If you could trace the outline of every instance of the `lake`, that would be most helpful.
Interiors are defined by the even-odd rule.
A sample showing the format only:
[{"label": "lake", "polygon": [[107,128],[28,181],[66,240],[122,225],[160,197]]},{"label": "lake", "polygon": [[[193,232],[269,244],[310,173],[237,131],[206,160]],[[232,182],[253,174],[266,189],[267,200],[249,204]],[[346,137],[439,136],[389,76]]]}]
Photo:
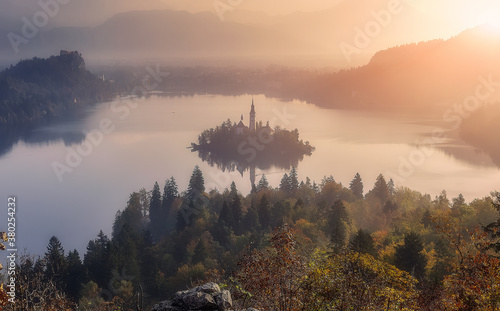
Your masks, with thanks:
[{"label": "lake", "polygon": [[[238,122],[243,114],[243,122],[248,124],[252,96],[188,95],[151,94],[146,97],[124,99],[101,104],[59,121],[21,132],[20,136],[4,137],[0,151],[0,191],[6,208],[8,195],[18,195],[18,220],[17,235],[20,249],[26,248],[30,253],[43,254],[51,236],[56,235],[61,241],[66,251],[76,248],[82,257],[89,240],[95,238],[101,228],[109,237],[116,212],[126,206],[129,194],[142,188],[151,190],[156,180],[162,190],[165,180],[174,175],[181,191],[185,191],[194,166],[198,164],[203,171],[207,188],[225,189],[233,180],[242,194],[247,195],[251,188],[248,172],[223,172],[202,162],[196,153],[187,148],[203,130],[219,125],[228,118]],[[299,130],[300,137],[316,148],[312,155],[303,159],[297,167],[299,179],[304,181],[306,176],[319,183],[324,176],[333,175],[336,181],[347,186],[356,173],[360,173],[363,180],[365,193],[372,188],[378,174],[394,179],[397,186],[406,186],[435,197],[445,188],[450,199],[462,192],[468,202],[474,198],[487,196],[493,190],[499,190],[500,172],[488,156],[458,141],[440,120],[417,120],[410,116],[323,109],[301,101],[283,100],[256,95],[254,99],[257,121],[269,121],[271,126]],[[264,171],[256,169],[257,182],[265,172],[271,186],[277,187],[286,169],[271,168]],[[438,138],[432,138],[437,128],[440,134]],[[3,220],[2,229],[7,227]]]}]

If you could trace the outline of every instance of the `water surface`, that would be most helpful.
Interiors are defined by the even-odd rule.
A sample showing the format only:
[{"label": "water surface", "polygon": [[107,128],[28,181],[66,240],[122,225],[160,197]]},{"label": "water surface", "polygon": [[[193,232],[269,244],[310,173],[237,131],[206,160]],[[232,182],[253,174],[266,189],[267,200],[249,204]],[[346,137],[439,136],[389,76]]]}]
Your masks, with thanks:
[{"label": "water surface", "polygon": [[[214,127],[226,120],[239,121],[242,115],[247,125],[252,96],[223,96],[215,95],[169,96],[164,94],[100,104],[74,116],[35,128],[18,131],[2,139],[0,149],[0,194],[5,200],[8,195],[18,195],[18,235],[20,247],[32,253],[43,254],[51,236],[56,234],[67,251],[75,248],[83,255],[87,242],[95,237],[100,229],[110,236],[115,213],[125,207],[130,193],[144,187],[150,191],[157,180],[163,189],[164,180],[174,175],[181,191],[185,190],[194,166],[199,164],[204,174],[207,188],[225,189],[233,181],[245,196],[251,189],[248,172],[223,172],[202,162],[188,147],[204,129]],[[317,149],[300,163],[297,169],[300,180],[305,180],[306,176],[319,183],[325,175],[331,175],[346,186],[358,171],[362,176],[366,192],[372,188],[377,175],[381,173],[396,180],[396,186],[405,186],[434,196],[446,189],[450,198],[463,193],[467,201],[489,195],[490,190],[499,190],[500,172],[487,156],[453,139],[451,134],[437,145],[430,146],[424,142],[438,125],[432,120],[414,120],[410,117],[324,109],[299,101],[284,101],[263,96],[254,96],[257,119],[290,130],[298,128],[301,138],[310,142]],[[265,171],[256,170],[257,182],[264,172],[271,185],[277,187],[285,171],[279,168],[271,168]],[[414,171],[400,169],[405,161],[411,162]],[[58,175],[53,166],[69,168]],[[79,160],[68,155],[75,152],[83,155]],[[425,154],[423,159],[412,156]]]}]

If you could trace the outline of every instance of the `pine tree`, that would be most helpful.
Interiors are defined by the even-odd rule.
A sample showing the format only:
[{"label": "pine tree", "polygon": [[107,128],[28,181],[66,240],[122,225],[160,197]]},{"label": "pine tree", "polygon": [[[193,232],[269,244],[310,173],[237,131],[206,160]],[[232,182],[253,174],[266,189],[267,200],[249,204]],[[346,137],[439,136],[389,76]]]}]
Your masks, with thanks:
[{"label": "pine tree", "polygon": [[174,201],[179,195],[178,188],[174,177],[169,178],[171,179],[166,180],[164,188],[164,191],[162,203],[162,210],[166,211],[167,210],[171,207],[171,205]]},{"label": "pine tree", "polygon": [[252,205],[247,211],[247,212],[242,223],[242,226],[246,232],[253,232],[259,229],[260,225],[259,220],[259,216],[258,212],[254,206]]},{"label": "pine tree", "polygon": [[161,194],[158,182],[155,182],[152,192],[151,197],[149,209],[150,213],[150,227],[152,232],[156,235],[160,235],[160,228],[162,224],[162,213],[161,209],[162,205],[161,198]]},{"label": "pine tree", "polygon": [[225,200],[223,203],[222,209],[219,215],[218,224],[220,226],[225,226],[231,229],[234,229],[235,225],[235,221],[233,211],[233,209],[229,207],[229,206]]},{"label": "pine tree", "polygon": [[285,173],[280,183],[279,190],[283,192],[284,193],[288,194],[290,193],[291,185],[290,179],[287,173]]},{"label": "pine tree", "polygon": [[395,187],[394,180],[391,178],[387,184],[389,195],[391,197],[393,197],[395,193]]},{"label": "pine tree", "polygon": [[182,208],[177,212],[176,223],[176,230],[177,232],[181,232],[187,227],[189,223],[189,219],[186,219],[186,215],[183,213]]},{"label": "pine tree", "polygon": [[369,254],[373,256],[376,256],[376,252],[373,239],[369,232],[366,231],[360,228],[350,243],[350,249],[356,252],[367,254]]},{"label": "pine tree", "polygon": [[230,186],[230,197],[233,198],[237,196],[238,196],[238,192],[235,182],[233,181]]},{"label": "pine tree", "polygon": [[381,173],[377,178],[373,189],[372,190],[373,194],[379,199],[383,206],[386,203],[389,198],[389,190],[386,182],[385,179]]},{"label": "pine tree", "polygon": [[114,224],[113,225],[113,229],[112,236],[114,237],[118,235],[124,225],[128,225],[134,228],[138,232],[143,229],[143,217],[140,193],[135,192],[131,194],[126,207],[123,212],[118,211],[116,215]]},{"label": "pine tree", "polygon": [[194,265],[201,262],[202,263],[205,261],[208,256],[208,252],[207,250],[204,242],[203,239],[200,239],[196,246],[194,250],[194,253],[192,259],[192,264]]},{"label": "pine tree", "polygon": [[164,235],[168,232],[172,231],[175,226],[175,217],[170,217],[172,212],[172,206],[174,202],[179,196],[178,187],[174,178],[174,177],[169,178],[171,179],[167,179],[165,183],[161,209],[161,220],[162,224],[160,232],[161,235]]},{"label": "pine tree", "polygon": [[107,282],[108,283],[111,276],[110,257],[110,249],[111,243],[108,237],[101,230],[98,235],[96,239],[89,241],[86,250],[87,250],[84,256],[84,266],[88,274],[89,279],[94,281],[101,287],[107,286]]},{"label": "pine tree", "polygon": [[189,183],[187,191],[186,196],[187,199],[192,202],[197,200],[200,195],[205,191],[204,180],[203,174],[198,165],[196,165],[194,169],[191,177]]},{"label": "pine tree", "polygon": [[63,289],[64,285],[63,282],[66,276],[67,266],[64,250],[59,240],[56,236],[52,236],[49,241],[45,255],[45,260],[46,264],[45,275],[46,279],[50,280],[54,280],[59,289]]},{"label": "pine tree", "polygon": [[243,208],[240,197],[237,194],[233,199],[231,203],[230,207],[234,221],[233,228],[236,234],[241,234],[242,229],[241,227]]},{"label": "pine tree", "polygon": [[330,220],[329,222],[331,230],[331,238],[330,238],[332,246],[334,252],[338,252],[346,246],[348,235],[348,228],[350,224],[350,221],[348,213],[343,201],[337,199],[331,207],[330,216]]},{"label": "pine tree", "polygon": [[398,207],[397,203],[390,199],[388,200],[387,200],[383,207],[383,210],[385,214],[389,214],[396,211],[398,208]]},{"label": "pine tree", "polygon": [[421,240],[420,235],[416,233],[410,233],[405,236],[404,240],[404,244],[396,247],[395,257],[394,262],[396,267],[401,270],[405,271],[411,274],[420,281],[425,277],[425,268],[427,264],[427,259],[423,253],[423,244]]},{"label": "pine tree", "polygon": [[111,244],[111,254],[112,268],[121,269],[113,271],[116,273],[125,273],[133,279],[134,284],[138,284],[141,282],[142,276],[140,272],[139,257],[142,242],[141,235],[141,231],[138,231],[128,224],[125,224],[119,234],[112,239]]},{"label": "pine tree", "polygon": [[363,183],[361,177],[359,173],[356,173],[356,174],[351,182],[349,187],[352,192],[357,199],[363,199]]},{"label": "pine tree", "polygon": [[269,184],[265,175],[263,174],[256,188],[256,192],[259,192],[265,189],[267,189],[269,188]]},{"label": "pine tree", "polygon": [[80,293],[82,285],[85,280],[85,270],[80,258],[78,251],[75,249],[74,251],[70,251],[66,257],[67,267],[67,272],[66,277],[64,282],[66,285],[66,293],[76,301],[78,301],[80,297]]},{"label": "pine tree", "polygon": [[262,228],[266,229],[270,226],[271,226],[272,221],[271,217],[272,217],[271,207],[266,195],[263,195],[260,202],[258,210],[258,215],[259,221],[262,227]]},{"label": "pine tree", "polygon": [[290,194],[294,194],[298,190],[299,186],[298,178],[296,168],[293,166],[289,176],[289,190]]}]

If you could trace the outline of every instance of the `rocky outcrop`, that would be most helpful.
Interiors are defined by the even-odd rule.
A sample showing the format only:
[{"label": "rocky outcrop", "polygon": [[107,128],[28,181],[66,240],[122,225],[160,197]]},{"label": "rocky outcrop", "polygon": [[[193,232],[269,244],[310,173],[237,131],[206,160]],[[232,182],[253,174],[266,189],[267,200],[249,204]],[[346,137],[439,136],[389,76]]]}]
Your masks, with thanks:
[{"label": "rocky outcrop", "polygon": [[[156,304],[151,311],[187,311],[191,310],[202,311],[233,311],[233,304],[230,292],[226,290],[221,290],[216,283],[208,283],[201,286],[196,287],[189,290],[179,291],[169,300]],[[259,311],[255,309],[251,308],[246,311]]]}]

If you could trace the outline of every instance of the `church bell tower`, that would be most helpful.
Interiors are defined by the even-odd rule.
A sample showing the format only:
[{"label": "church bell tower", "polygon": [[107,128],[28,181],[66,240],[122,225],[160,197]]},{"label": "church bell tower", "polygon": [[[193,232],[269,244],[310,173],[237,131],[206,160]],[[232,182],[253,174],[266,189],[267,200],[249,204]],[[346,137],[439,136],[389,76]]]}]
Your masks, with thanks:
[{"label": "church bell tower", "polygon": [[255,131],[256,129],[255,112],[253,100],[253,97],[252,99],[252,103],[251,107],[250,116],[249,130],[251,131]]}]

